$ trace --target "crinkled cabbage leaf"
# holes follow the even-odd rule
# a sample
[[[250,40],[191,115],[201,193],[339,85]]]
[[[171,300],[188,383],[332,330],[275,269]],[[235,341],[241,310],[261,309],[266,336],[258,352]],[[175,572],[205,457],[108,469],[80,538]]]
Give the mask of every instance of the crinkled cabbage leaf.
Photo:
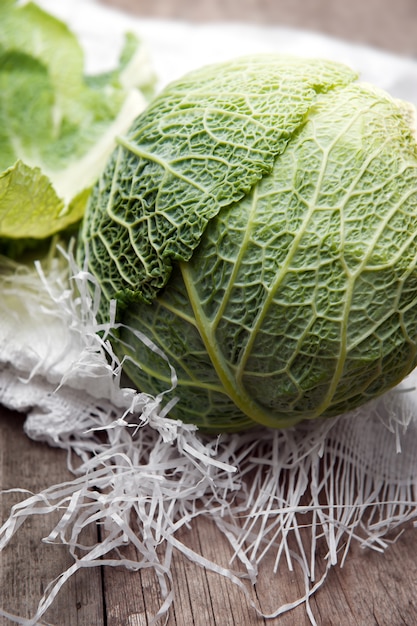
[[[166,359],[143,343],[140,333],[145,333],[175,367],[178,381],[173,394],[180,398],[172,415],[212,432],[243,429],[258,423],[274,427],[286,427],[304,419],[337,415],[367,402],[400,382],[417,364],[417,148],[411,107],[368,85],[361,84],[350,69],[336,63],[266,55],[242,59],[198,70],[167,87],[136,120],[128,134],[121,139],[90,199],[79,248],[80,259],[88,257],[89,267],[104,289],[103,317],[110,299],[116,298],[121,326],[116,343],[128,374],[140,389],[156,394],[169,388],[172,376]]]

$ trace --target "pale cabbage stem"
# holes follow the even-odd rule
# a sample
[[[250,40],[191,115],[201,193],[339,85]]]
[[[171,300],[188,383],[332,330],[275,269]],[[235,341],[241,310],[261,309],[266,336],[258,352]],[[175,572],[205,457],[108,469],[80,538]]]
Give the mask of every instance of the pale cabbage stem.
[[[215,330],[223,315],[225,309],[228,303],[228,300],[232,290],[241,265],[242,259],[245,253],[247,245],[250,239],[253,217],[256,210],[258,195],[256,185],[252,191],[252,200],[251,209],[249,214],[244,236],[240,246],[238,255],[237,255],[236,260],[221,302],[211,324],[214,331]]]
[[[220,393],[224,392],[220,384],[218,385],[200,381],[192,370],[182,361],[181,366],[190,379],[184,382],[179,376],[176,384],[179,386],[195,387],[213,391]],[[158,305],[173,313],[176,316],[182,319],[199,330],[195,319],[169,303],[161,297],[157,297],[157,301]],[[156,378],[160,381],[170,384],[172,380],[170,376],[163,374],[159,371],[157,372],[143,363],[141,363],[141,369],[152,377]],[[164,342],[160,341],[159,346],[168,359],[170,363],[174,364],[178,357]],[[133,347],[127,343],[125,344],[131,353],[135,353]],[[148,336],[152,336],[152,331],[147,327],[149,332]],[[133,357],[129,357],[135,365],[136,362]]]
[[[236,148],[248,148],[244,143],[235,142],[232,140],[219,139],[215,132],[209,128],[210,127],[208,115],[218,114],[235,120],[241,120],[245,122],[249,121],[253,126],[256,126],[265,132],[269,129],[266,125],[253,117],[255,113],[249,99],[245,96],[245,101],[248,107],[251,111],[251,115],[228,111],[216,107],[212,107],[204,109],[203,121],[205,130],[208,136],[215,142],[224,145],[230,145]],[[253,154],[257,152],[263,155],[263,150],[253,150]]]
[[[287,273],[289,266],[297,251],[301,240],[304,235],[309,222],[316,209],[316,203],[321,186],[321,182],[324,176],[326,162],[330,151],[333,145],[336,141],[336,138],[333,143],[323,151],[323,163],[317,183],[314,198],[311,200],[308,212],[305,217],[302,224],[294,238],[284,263],[277,274],[276,279],[268,291],[267,296],[259,313],[256,319],[251,333],[238,366],[237,373],[238,378],[241,379],[244,373],[246,363],[250,355],[260,327],[276,293]],[[343,334],[339,355],[339,362],[344,361],[345,351],[345,338]],[[337,368],[334,378],[341,375],[338,367]],[[327,401],[327,393],[323,404]]]
[[[330,152],[340,139],[364,112],[361,108],[354,117],[350,119],[348,123],[325,149],[322,149],[323,155],[322,167],[317,181],[315,194],[310,204],[309,210],[304,220],[303,226],[299,230],[288,253],[285,263],[278,274],[275,283],[272,285],[264,304],[257,318],[238,366],[237,377],[241,379],[247,361],[249,357],[259,329],[275,294],[285,276],[290,262],[298,249],[298,245],[313,214],[316,209],[316,205]],[[315,411],[315,415],[322,413],[330,403],[343,372],[347,349],[347,334],[348,312],[352,297],[354,284],[357,274],[363,267],[372,251],[373,245],[360,266],[353,275],[347,268],[348,283],[343,316],[341,323],[341,338],[336,368],[327,392],[324,397],[322,402]],[[360,170],[351,186],[351,190],[360,178],[374,155],[373,153]],[[365,109],[372,109],[373,104]],[[378,234],[383,230],[381,225]],[[346,197],[350,197],[347,192]]]
[[[106,249],[109,257],[116,266],[119,273],[123,278],[123,279],[131,288],[135,287],[126,275],[123,265],[120,261],[118,256],[113,253],[106,237],[103,236],[99,227],[95,229],[102,244]],[[114,204],[113,200],[115,192],[117,191],[116,176],[114,176],[112,181],[111,188],[106,207],[106,211],[115,221],[119,221],[111,210],[112,205]],[[123,158],[123,151],[119,148],[115,167],[118,171]],[[145,268],[146,266],[145,261],[141,255],[137,255]],[[95,223],[94,217],[99,214],[96,210],[93,214],[92,224]],[[91,241],[91,245],[94,247],[96,246],[94,237]],[[99,258],[99,254],[95,252],[95,258]]]
[[[159,157],[155,154],[141,149],[140,146],[129,141],[127,137],[118,136],[115,141],[121,146],[139,157],[155,163],[161,166],[162,169],[169,172],[177,178],[182,180],[191,186],[195,187],[198,190],[203,193],[207,193],[206,189],[191,179],[175,170],[167,161]]]
[[[342,256],[341,261],[344,266],[346,274],[351,280],[353,284],[359,274],[363,272],[368,261],[374,249],[375,244],[379,239],[383,232],[386,228],[389,221],[395,214],[399,207],[397,202],[392,208],[384,217],[374,235],[374,239],[368,247],[367,252],[363,259],[354,272],[351,271],[344,261]],[[340,211],[343,211],[347,201],[353,196],[353,192],[357,184],[368,166],[371,162],[379,153],[379,149],[376,149],[365,161],[347,190],[345,196],[345,200],[340,207]],[[408,241],[402,246],[397,254],[398,259],[412,240],[417,237],[417,232],[411,233]],[[368,267],[368,271],[376,271],[384,269],[390,266],[386,263]],[[353,348],[362,340],[358,337],[357,341],[352,343]],[[412,195],[412,192],[406,192],[405,197]],[[343,238],[341,238],[342,249],[344,241]],[[417,261],[417,257],[415,257],[414,266]],[[392,263],[396,257],[392,257]],[[398,172],[393,177],[398,176]],[[412,268],[407,272],[409,273]]]
[[[275,416],[266,411],[247,394],[242,385],[237,385],[235,377],[231,373],[230,368],[227,364],[217,345],[211,324],[205,315],[199,303],[199,297],[186,262],[181,262],[179,265],[187,292],[191,303],[199,332],[215,370],[224,388],[224,392],[228,395],[237,407],[246,415],[258,423],[270,427],[281,427],[292,425],[288,417],[281,421]],[[294,424],[298,420],[294,418]]]

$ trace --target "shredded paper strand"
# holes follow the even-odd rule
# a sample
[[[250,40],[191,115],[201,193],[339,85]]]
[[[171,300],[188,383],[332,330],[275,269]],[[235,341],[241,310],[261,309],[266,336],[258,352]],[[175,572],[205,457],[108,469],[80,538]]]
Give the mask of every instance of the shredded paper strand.
[[[79,568],[109,565],[133,569],[154,568],[164,601],[154,620],[165,617],[174,599],[170,562],[173,549],[199,565],[229,579],[243,591],[256,614],[273,618],[303,603],[312,625],[316,623],[308,599],[324,583],[330,567],[343,564],[353,541],[381,552],[388,546],[387,534],[417,519],[415,446],[417,441],[416,394],[413,375],[393,391],[363,408],[331,420],[308,422],[280,432],[261,428],[245,433],[211,437],[199,434],[195,427],[169,418],[169,399],[149,396],[122,385],[122,365],[110,348],[111,322],[106,328],[96,323],[100,291],[87,271],[76,266],[70,251],[60,250],[45,271],[38,263],[31,270],[9,264],[1,274],[1,282],[0,403],[26,413],[25,430],[29,437],[68,450],[73,481],[51,486],[38,494],[29,494],[13,507],[0,530],[0,549],[5,548],[27,517],[59,511],[60,519],[45,541],[66,544],[74,563],[48,586],[32,619],[26,620],[1,610],[0,614],[27,626],[37,624],[67,581]],[[304,595],[266,615],[242,580],[255,584],[264,559],[272,553],[276,572],[282,567],[303,572]],[[228,567],[212,562],[178,539],[178,530],[193,523],[200,516],[209,517],[234,552]],[[91,523],[99,523],[105,533],[98,544],[87,547],[80,545],[80,532]],[[15,329],[25,327],[30,318],[34,340],[29,351]],[[11,314],[7,302],[23,293],[34,296],[22,299],[19,315]],[[38,338],[46,323],[55,340],[46,347]],[[135,561],[122,555],[124,546],[133,543],[139,556]],[[324,563],[318,563],[317,543],[326,542]],[[172,388],[175,394],[176,377],[172,370]],[[161,561],[161,545],[165,547],[165,559]]]

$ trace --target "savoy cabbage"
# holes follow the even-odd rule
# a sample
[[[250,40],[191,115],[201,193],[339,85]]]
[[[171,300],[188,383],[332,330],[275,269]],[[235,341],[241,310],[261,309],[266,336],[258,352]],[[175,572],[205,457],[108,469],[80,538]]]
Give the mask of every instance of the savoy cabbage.
[[[118,144],[90,198],[79,244],[79,256],[100,283],[104,296],[102,314],[105,318],[109,300],[116,299],[119,328],[115,345],[125,360],[125,370],[140,390],[158,394],[171,386],[170,362],[175,368],[178,382],[173,394],[180,399],[171,414],[211,432],[244,429],[257,423],[281,428],[305,419],[337,415],[360,405],[398,384],[417,364],[417,148],[412,107],[369,85],[360,83],[352,69],[331,61],[262,55],[202,68],[169,85],[134,122],[128,133],[118,138]],[[151,349],[136,331],[143,332],[160,350]]]

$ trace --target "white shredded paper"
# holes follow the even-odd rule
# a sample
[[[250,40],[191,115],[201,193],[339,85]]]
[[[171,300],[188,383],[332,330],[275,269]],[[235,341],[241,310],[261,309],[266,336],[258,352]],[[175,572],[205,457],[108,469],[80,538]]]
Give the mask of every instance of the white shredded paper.
[[[154,620],[166,615],[173,601],[171,559],[174,549],[196,563],[233,581],[246,595],[255,613],[263,614],[244,582],[245,578],[255,585],[266,556],[274,555],[276,571],[280,567],[302,571],[305,594],[264,617],[275,617],[304,602],[311,624],[317,624],[308,599],[324,583],[330,567],[343,565],[353,541],[382,552],[388,544],[388,534],[417,519],[417,409],[416,372],[386,395],[363,408],[331,420],[308,422],[282,432],[261,428],[245,433],[212,437],[200,435],[194,427],[169,418],[169,396],[151,397],[123,385],[120,363],[110,347],[111,328],[98,326],[95,317],[100,295],[88,273],[75,265],[70,250],[59,250],[46,266],[37,263],[29,269],[3,261],[0,274],[0,404],[26,413],[25,430],[28,436],[68,450],[73,480],[27,496],[13,508],[0,529],[0,550],[6,547],[25,519],[35,513],[60,511],[60,520],[45,541],[65,543],[73,557],[73,565],[47,588],[36,613],[30,620],[8,614],[5,606],[0,614],[27,626],[37,624],[67,580],[80,568],[108,564],[137,569],[153,566],[165,600]],[[103,69],[103,64],[110,63],[124,31],[135,30],[147,41],[162,83],[201,63],[255,51],[280,50],[340,59],[363,71],[361,75],[398,96],[417,101],[412,85],[417,85],[417,65],[409,60],[296,31],[229,25],[201,26],[133,19],[85,0],[41,1],[42,6],[66,19],[80,35],[87,51],[90,70]],[[221,536],[228,541],[234,554],[228,568],[210,561],[178,539],[178,531],[203,515],[213,520]],[[105,529],[101,541],[79,554],[79,535],[94,520]],[[133,561],[114,550],[133,543],[139,556]],[[323,563],[319,563],[316,548],[319,541],[326,545]],[[176,377],[172,370],[172,387],[175,395]]]

